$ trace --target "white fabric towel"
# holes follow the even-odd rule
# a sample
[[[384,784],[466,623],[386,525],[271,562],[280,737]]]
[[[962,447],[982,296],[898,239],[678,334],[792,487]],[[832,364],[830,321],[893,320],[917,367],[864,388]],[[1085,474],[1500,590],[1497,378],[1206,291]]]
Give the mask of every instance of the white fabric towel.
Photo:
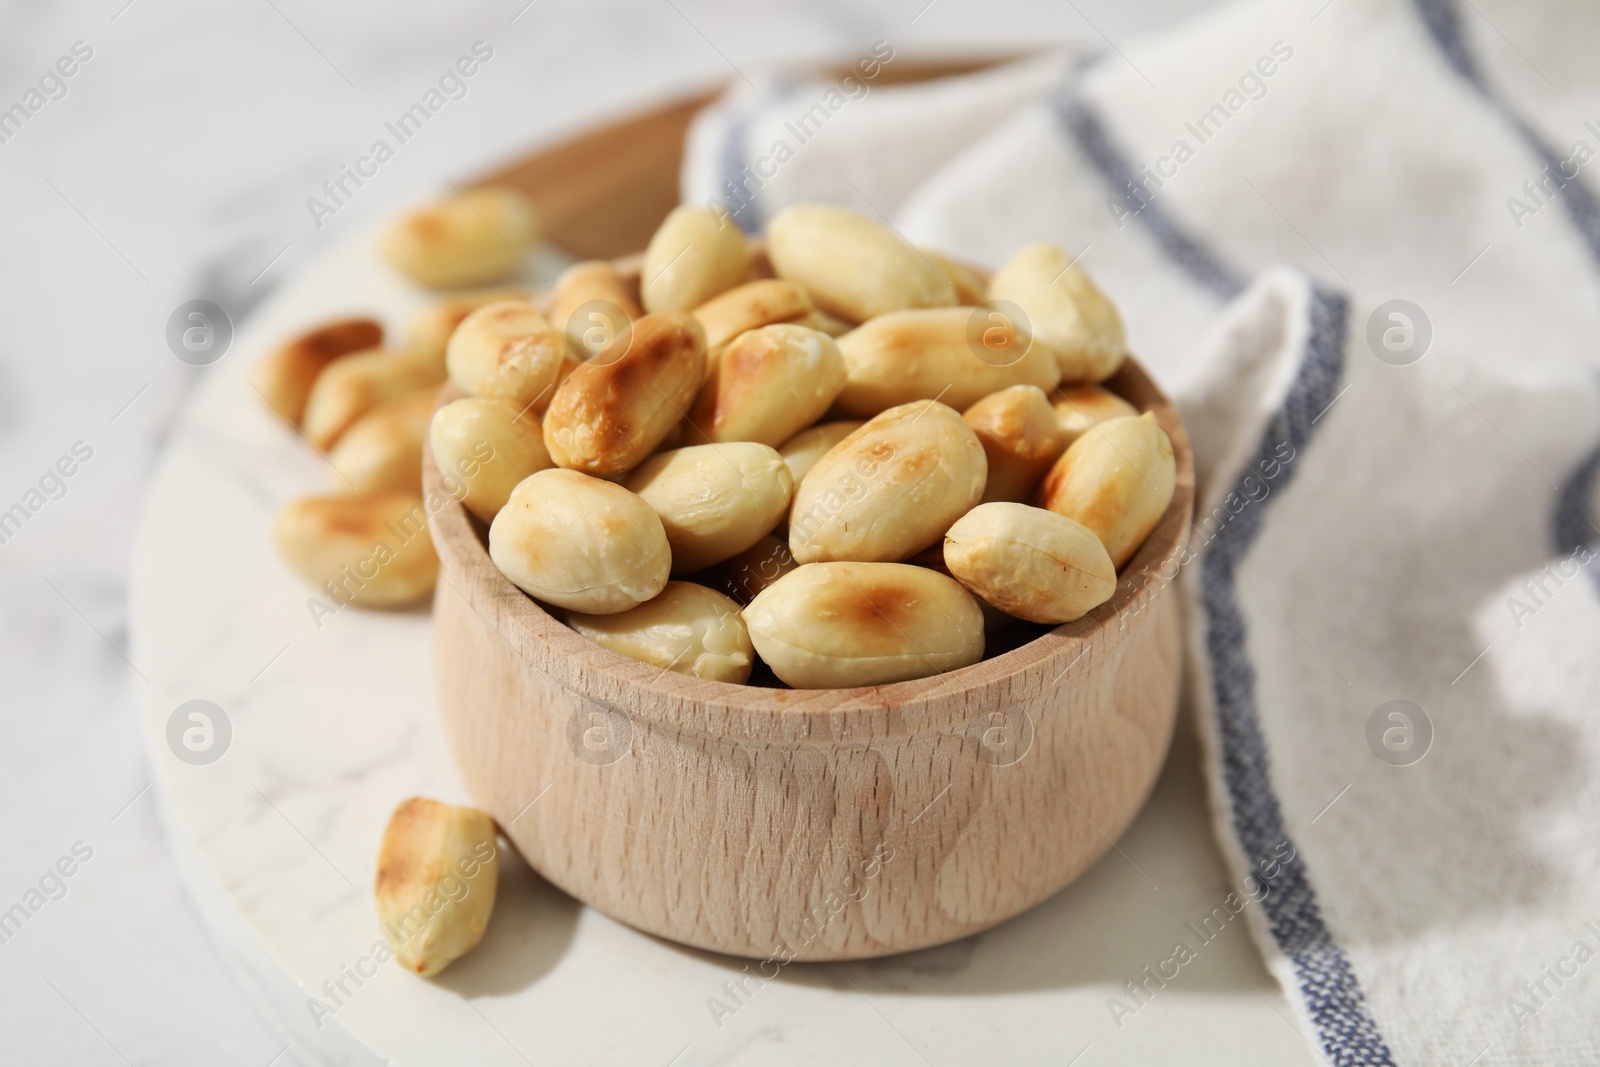
[[[1098,56],[1064,55],[925,87],[877,88],[837,109],[837,118],[749,195],[738,219],[750,228],[794,200],[827,200],[890,219],[912,241],[995,267],[1027,240],[1050,239],[1072,251],[1122,307],[1133,349],[1177,397],[1194,441],[1202,489],[1184,582],[1192,651],[1189,688],[1204,739],[1216,834],[1236,877],[1259,876],[1268,894],[1250,913],[1253,933],[1312,1045],[1334,1064],[1600,1064],[1600,508],[1600,203],[1587,164],[1600,153],[1600,7],[1571,0],[1249,0],[1159,39]],[[684,197],[715,201],[809,100],[744,91],[705,118],[692,134]]]

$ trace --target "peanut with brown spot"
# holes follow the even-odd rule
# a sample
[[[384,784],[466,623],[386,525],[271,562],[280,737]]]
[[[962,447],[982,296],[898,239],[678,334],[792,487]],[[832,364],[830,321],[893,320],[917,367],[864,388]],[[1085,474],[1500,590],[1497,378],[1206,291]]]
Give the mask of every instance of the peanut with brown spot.
[[[806,564],[783,576],[757,596],[743,612],[755,649],[782,681],[795,688],[827,688],[876,685],[929,676],[978,662],[984,651],[984,619],[977,601],[957,581],[930,569],[895,563],[830,562]]]
[[[298,427],[302,422],[305,408],[317,377],[334,361],[350,354],[378,348],[383,343],[384,329],[378,322],[364,317],[329,323],[308,331],[287,342],[258,362],[252,370],[251,382],[267,403],[286,421]]]
[[[795,558],[802,563],[829,561],[898,562],[937,542],[953,522],[981,500],[987,472],[985,452],[973,432],[953,409],[934,401],[919,401],[895,407],[873,418],[833,447],[811,468],[798,489],[790,518],[789,543]]]
[[[379,849],[374,888],[376,908],[385,938],[403,968],[422,977],[432,977],[480,943],[495,904],[499,863],[495,824],[483,811],[413,796],[399,805],[389,819]]]
[[[558,465],[605,478],[622,475],[645,459],[685,417],[701,385],[705,369],[705,336],[697,319],[686,311],[647,315],[638,321],[629,337],[574,370],[557,391],[544,418],[545,443],[552,457]]]
[[[825,334],[793,324],[775,324],[741,333],[710,369],[689,418],[694,440],[714,442],[753,441],[775,447],[820,418],[835,401],[846,382],[845,364],[836,342]]]
[[[436,368],[406,355],[376,349],[340,357],[318,376],[306,402],[302,426],[305,436],[319,450],[327,452],[350,427],[366,414],[386,402],[439,383],[443,378]]]
[[[1134,554],[1163,516],[1175,490],[1175,458],[1170,440],[1152,413],[1118,418],[1094,426],[1070,446],[1047,475],[1035,503],[1084,524],[1100,538],[1116,568],[1120,569]]]
[[[466,315],[447,343],[447,366],[451,382],[479,397],[507,399],[541,414],[550,404],[559,385],[579,365],[564,339],[531,303],[514,301],[483,305]]]
[[[1070,443],[1045,393],[1035,386],[1018,385],[990,394],[963,412],[963,419],[974,431],[984,448],[988,462],[988,475],[982,501],[1029,501],[1046,473]]]
[[[537,239],[539,226],[533,207],[521,193],[507,188],[485,187],[450,196],[402,215],[387,227],[380,239],[380,249],[392,264],[417,283],[434,289],[491,285],[518,273],[524,261],[521,249]]]
[[[390,608],[412,604],[431,594],[440,567],[427,524],[427,515],[422,498],[414,493],[390,490],[363,494],[304,498],[285,507],[276,518],[271,535],[282,558],[302,577],[335,598],[362,607]]]

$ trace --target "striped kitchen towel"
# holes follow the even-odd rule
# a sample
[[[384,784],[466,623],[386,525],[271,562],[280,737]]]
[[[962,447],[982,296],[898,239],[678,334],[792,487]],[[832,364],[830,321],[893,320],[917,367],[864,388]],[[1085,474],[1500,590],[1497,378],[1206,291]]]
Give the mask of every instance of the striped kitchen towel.
[[[1232,872],[1269,883],[1251,929],[1312,1045],[1334,1064],[1600,1064],[1600,458],[1600,142],[1600,6],[1575,0],[1249,0],[1160,37],[1101,55],[1065,53],[929,86],[876,88],[833,109],[809,146],[774,164],[772,147],[825,83],[739,93],[697,123],[685,172],[685,199],[734,202],[747,229],[794,200],[825,199],[891,220],[911,240],[991,266],[1038,237],[1066,246],[1121,304],[1133,349],[1178,398],[1195,445],[1201,496],[1185,568],[1192,681],[1218,838]],[[893,172],[872,179],[894,143]],[[1267,863],[1287,841],[1295,861]]]

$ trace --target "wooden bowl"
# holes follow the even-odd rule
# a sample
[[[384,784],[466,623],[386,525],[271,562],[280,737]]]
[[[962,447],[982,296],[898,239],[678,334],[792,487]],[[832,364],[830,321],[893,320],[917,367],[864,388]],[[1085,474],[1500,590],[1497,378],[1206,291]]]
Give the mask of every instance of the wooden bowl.
[[[839,960],[875,957],[950,941],[1000,923],[1055,893],[1089,867],[1129,825],[1149,795],[1168,750],[1182,667],[1176,577],[1193,507],[1193,466],[1187,434],[1169,402],[1132,359],[1108,385],[1140,409],[1153,411],[1172,441],[1177,463],[1177,491],[1162,521],[1122,572],[1114,598],[1082,618],[992,659],[936,677],[873,687],[802,691],[703,681],[634,661],[577,635],[503,577],[487,556],[485,528],[454,501],[432,512],[430,527],[442,564],[434,617],[437,669],[446,731],[468,789],[533,867],[560,888],[622,922],[691,946],[764,960]],[[431,455],[423,461],[427,488],[441,490]]]

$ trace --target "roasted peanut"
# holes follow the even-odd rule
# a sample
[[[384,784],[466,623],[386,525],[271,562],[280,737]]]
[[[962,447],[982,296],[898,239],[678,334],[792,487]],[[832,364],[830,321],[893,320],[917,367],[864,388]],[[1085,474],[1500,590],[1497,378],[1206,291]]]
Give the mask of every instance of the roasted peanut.
[[[573,471],[554,468],[536,472],[518,484],[489,527],[490,558],[510,581],[536,598],[570,610],[599,614],[623,612],[658,595],[666,584],[671,567],[671,552],[661,520],[646,502],[624,487]]]
[[[1052,352],[1032,342],[1026,331],[1008,318],[990,324],[983,309],[956,307],[893,312],[873,319],[837,340],[847,368],[848,380],[838,399],[839,409],[851,415],[868,416],[915,399],[939,399],[960,410],[992,393],[1012,385],[1027,384],[1049,391],[1060,377]]]
[[[797,490],[802,481],[819,460],[836,445],[866,424],[858,419],[824,423],[799,432],[782,444],[779,450],[792,475]]]
[[[1125,358],[1125,332],[1118,310],[1061,248],[1043,241],[1025,246],[991,280],[988,291],[989,299],[1009,301],[1021,308],[1029,320],[1035,340],[1053,352],[1058,360],[1061,379],[1068,382],[1101,381],[1115,373]]]
[[[370,319],[360,318],[329,323],[294,338],[257,363],[251,372],[251,383],[266,401],[280,416],[293,425],[300,426],[308,398],[316,379],[334,360],[352,353],[376,348],[382,344],[384,332],[380,324]]]
[[[978,401],[964,412],[963,419],[974,431],[986,451],[988,470],[982,501],[1028,501],[1044,476],[1069,443],[1044,392],[1036,386],[1018,385],[1001,390]]]
[[[773,324],[791,322],[803,318],[812,312],[812,303],[804,289],[793,282],[770,279],[745,283],[714,298],[694,309],[693,313],[705,329],[709,351],[717,351],[744,332]]]
[[[477,396],[504,398],[541,413],[548,407],[558,386],[578,365],[565,340],[529,302],[503,302],[483,306],[466,315],[447,344],[447,365],[451,381]]]
[[[575,369],[557,391],[544,418],[545,443],[552,457],[560,466],[604,477],[622,475],[648,456],[687,413],[703,380],[705,364],[705,334],[697,319],[687,312],[670,312],[644,316],[634,326],[630,336]]]
[[[749,244],[730,216],[707,207],[687,204],[674,209],[653,236],[645,252],[641,267],[641,295],[646,312],[690,311],[743,281],[752,256]]]
[[[390,607],[412,603],[431,593],[440,568],[427,525],[423,500],[415,493],[391,490],[365,494],[307,498],[294,502],[280,512],[274,524],[273,537],[280,554],[297,573],[338,600],[362,607]]]
[[[467,398],[455,401],[434,412],[428,437],[434,460],[448,484],[453,477],[464,487],[461,502],[486,523],[492,521],[519,482],[531,474],[554,466],[543,441],[542,426],[533,412],[520,410],[514,400]]]
[[[424,441],[437,397],[437,387],[428,386],[387,402],[371,410],[343,433],[328,454],[336,490],[368,491],[395,489],[421,493],[421,460]]]
[[[690,574],[743,551],[772,530],[788,508],[793,488],[792,477],[778,452],[769,446],[747,442],[691,446],[663,453],[646,460],[626,479],[625,486],[637,494],[660,516],[672,554],[672,574]]]
[[[440,382],[442,377],[436,368],[408,356],[376,349],[346,356],[334,361],[315,381],[305,406],[302,428],[307,439],[319,450],[327,452],[357,420],[383,403]]]
[[[1035,503],[1084,524],[1099,537],[1118,570],[1129,560],[1160,520],[1171,500],[1175,489],[1175,460],[1171,443],[1152,412],[1138,416],[1112,419],[1091,428],[1068,448],[1047,475]]]
[[[800,563],[843,560],[892,562],[904,559],[938,541],[953,522],[982,499],[987,467],[983,446],[956,412],[941,403],[923,400],[895,407],[873,418],[826,453],[806,475],[796,495],[789,528],[790,549]]]
[[[746,604],[768,586],[798,566],[785,542],[772,535],[764,535],[751,547],[695,575],[693,580],[722,592],[740,604]]]
[[[992,635],[1008,629],[1024,621],[1003,611],[974,594],[983,616],[985,635]],[[942,543],[921,552],[905,561],[907,564],[932,569],[954,580],[954,576],[944,559]]]
[[[493,284],[517,273],[523,262],[521,248],[538,238],[538,223],[533,207],[523,195],[512,189],[490,187],[466,191],[406,213],[389,225],[380,238],[380,248],[391,263],[417,283],[432,288],[451,288]]]
[[[793,324],[776,324],[741,333],[710,368],[690,416],[691,439],[714,442],[753,441],[776,447],[816,420],[831,406],[846,382],[845,363],[834,340],[823,333]]]
[[[815,464],[835,445],[866,423],[861,420],[845,420],[834,422],[823,423],[797,433],[780,447],[780,452],[793,477],[796,493],[802,480]],[[787,517],[773,532],[787,542],[788,526]]]
[[[1080,523],[1056,513],[1020,503],[996,502],[979,505],[952,525],[944,541],[944,559],[951,573],[970,591],[1006,613],[1032,622],[1054,624],[1075,620],[1109,599],[1116,589],[1117,572],[1098,535]]]
[[[412,316],[408,322],[406,347],[409,355],[438,367],[442,376],[446,370],[446,356],[449,339],[468,314],[488,304],[510,302],[526,302],[529,294],[523,290],[499,288],[464,292],[441,298]]]
[[[569,613],[566,622],[577,633],[630,658],[694,677],[741,684],[748,680],[754,661],[754,651],[738,604],[717,591],[690,582],[669,581],[663,591],[650,601],[620,613],[604,615]]]
[[[657,455],[661,453],[683,447],[684,443],[686,421],[680,421],[671,428],[652,452],[651,455]]]
[[[767,229],[768,253],[779,277],[799,282],[822,311],[858,323],[901,309],[951,306],[958,302],[955,287],[935,264],[891,229],[853,211],[828,205],[800,204],[787,207],[772,218]]]
[[[1139,415],[1138,410],[1130,403],[1101,386],[1095,385],[1060,386],[1055,394],[1054,410],[1069,444],[1093,426],[1114,418]]]
[[[375,902],[385,937],[403,968],[429,978],[477,946],[487,926],[495,901],[499,863],[494,822],[485,812],[415,797],[404,801],[391,816],[380,844],[375,881]]]
[[[855,324],[813,308],[810,313],[794,321],[796,325],[804,326],[827,334],[832,337],[840,337],[854,328]]]
[[[631,324],[644,315],[637,296],[622,280],[611,261],[595,260],[577,263],[559,276],[551,296],[549,320],[554,328],[565,336],[574,354],[580,359],[587,359],[610,346],[621,336],[631,330]]]
[[[895,563],[830,562],[804,565],[781,578],[754,598],[743,614],[756,650],[782,681],[796,688],[836,688],[876,685],[928,676],[978,662],[984,651],[984,619],[977,601],[959,583],[934,570]]]
[[[922,253],[954,286],[958,304],[964,306],[976,306],[984,302],[986,287],[984,281],[976,272],[936,251],[923,248]]]

